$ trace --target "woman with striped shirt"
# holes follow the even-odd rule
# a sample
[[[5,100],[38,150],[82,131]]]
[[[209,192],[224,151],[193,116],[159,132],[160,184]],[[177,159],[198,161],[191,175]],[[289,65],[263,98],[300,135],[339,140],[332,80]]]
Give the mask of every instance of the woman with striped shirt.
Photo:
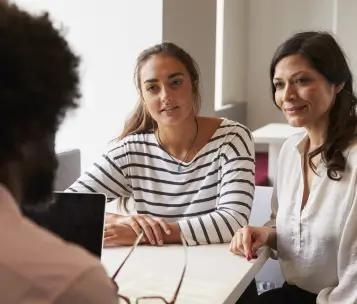
[[[188,53],[173,43],[162,43],[143,51],[138,57],[135,76],[140,98],[135,110],[126,122],[124,129],[114,147],[98,159],[96,163],[75,182],[68,190],[82,192],[88,191],[105,193],[110,201],[119,197],[122,204],[133,198],[137,214],[131,215],[107,214],[104,244],[132,244],[136,236],[143,229],[145,233],[145,242],[160,245],[164,243],[180,243],[180,231],[189,245],[229,242],[237,229],[247,224],[250,214],[254,190],[254,176],[255,172],[254,147],[250,131],[244,125],[225,119],[211,118],[197,116],[200,108],[199,73],[197,65]]]

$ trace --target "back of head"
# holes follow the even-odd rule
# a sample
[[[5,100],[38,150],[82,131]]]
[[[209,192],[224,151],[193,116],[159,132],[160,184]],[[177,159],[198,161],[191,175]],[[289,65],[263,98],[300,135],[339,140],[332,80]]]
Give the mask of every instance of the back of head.
[[[321,32],[309,31],[295,34],[279,46],[276,51],[271,62],[270,69],[271,90],[274,99],[276,89],[273,82],[276,65],[284,58],[288,56],[298,54],[304,57],[308,61],[312,68],[322,75],[330,84],[339,85],[343,85],[342,89],[336,96],[335,101],[328,114],[328,125],[325,136],[325,142],[323,146],[311,153],[310,158],[321,152],[327,166],[329,177],[333,179],[339,179],[340,174],[345,170],[345,159],[341,153],[356,139],[357,116],[356,111],[357,99],[353,91],[353,77],[347,62],[346,57],[342,49],[332,35],[326,32]]]
[[[67,110],[77,106],[77,100],[80,96],[78,87],[79,83],[78,71],[79,59],[72,53],[67,42],[63,37],[60,31],[54,28],[47,14],[35,16],[20,9],[15,5],[0,4],[0,142],[0,182],[11,188],[15,181],[22,190],[24,199],[30,201],[37,201],[52,192],[52,185],[56,164],[54,149],[54,136]],[[14,165],[15,170],[9,171],[9,164]]]

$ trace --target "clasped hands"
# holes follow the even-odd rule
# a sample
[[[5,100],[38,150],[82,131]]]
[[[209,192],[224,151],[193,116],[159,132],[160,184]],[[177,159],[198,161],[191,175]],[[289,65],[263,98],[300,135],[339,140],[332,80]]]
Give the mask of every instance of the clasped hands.
[[[166,242],[171,242],[170,236],[176,237],[174,235],[179,233],[178,223],[169,223],[161,218],[156,218],[145,215],[137,215],[125,216],[112,213],[106,213],[104,236],[104,245],[132,245],[141,231],[144,231],[144,236],[140,243],[156,245],[162,245]]]

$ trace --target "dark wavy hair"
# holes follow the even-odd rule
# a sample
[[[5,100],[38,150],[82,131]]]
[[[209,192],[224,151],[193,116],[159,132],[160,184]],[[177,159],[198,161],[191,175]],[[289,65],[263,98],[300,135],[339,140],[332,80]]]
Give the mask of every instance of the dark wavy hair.
[[[54,28],[48,14],[32,15],[20,9],[15,5],[0,4],[0,142],[0,167],[9,161],[21,159],[20,147],[22,143],[35,141],[48,136],[54,135],[68,108],[77,108],[77,101],[80,97],[78,72],[79,58],[73,54],[61,31]]]
[[[346,167],[346,160],[343,153],[356,138],[357,115],[356,112],[357,98],[353,91],[353,76],[346,60],[346,57],[342,49],[331,34],[324,32],[307,31],[295,34],[279,46],[275,53],[271,62],[270,69],[271,89],[274,102],[275,88],[273,81],[276,66],[280,60],[288,56],[298,54],[302,55],[309,63],[313,68],[326,78],[329,83],[337,85],[344,84],[343,89],[336,95],[336,99],[328,115],[328,126],[325,135],[325,140],[322,146],[309,153],[309,165],[316,174],[316,168],[311,159],[320,153],[327,168],[328,177],[332,180],[340,180]]]

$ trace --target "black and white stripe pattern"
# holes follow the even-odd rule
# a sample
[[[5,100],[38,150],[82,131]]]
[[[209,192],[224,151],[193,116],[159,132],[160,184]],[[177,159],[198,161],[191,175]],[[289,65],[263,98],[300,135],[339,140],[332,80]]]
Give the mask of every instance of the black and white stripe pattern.
[[[224,120],[211,139],[201,150],[192,161],[181,164],[181,171],[177,173],[177,164],[159,146],[152,132],[140,134],[129,135],[102,157],[68,189],[68,191],[87,192],[104,192],[110,200],[120,197],[134,197],[137,213],[163,218],[168,221],[177,221],[188,245],[229,242],[235,231],[246,224],[249,218],[254,190],[254,176],[255,172],[254,151],[254,146],[250,132],[247,128],[233,121]]]

